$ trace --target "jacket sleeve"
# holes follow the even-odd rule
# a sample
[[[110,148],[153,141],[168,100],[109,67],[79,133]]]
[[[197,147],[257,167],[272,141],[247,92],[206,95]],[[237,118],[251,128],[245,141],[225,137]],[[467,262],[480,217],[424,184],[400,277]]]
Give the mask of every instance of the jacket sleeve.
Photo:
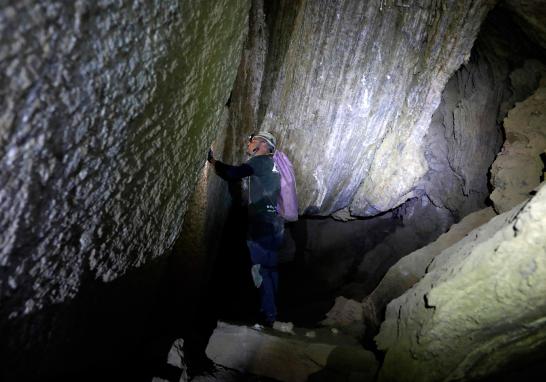
[[[242,179],[242,178],[250,176],[254,174],[253,168],[249,165],[245,163],[237,166],[228,165],[220,161],[216,160],[215,163],[215,170],[218,175],[225,180],[229,181],[233,181]]]

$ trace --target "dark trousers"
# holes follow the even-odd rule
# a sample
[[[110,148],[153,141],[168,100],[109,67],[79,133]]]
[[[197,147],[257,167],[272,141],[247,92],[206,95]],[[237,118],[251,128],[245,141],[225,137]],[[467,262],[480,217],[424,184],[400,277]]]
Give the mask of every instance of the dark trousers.
[[[251,239],[246,241],[250,252],[251,260],[253,265],[260,264],[260,274],[263,280],[259,288],[261,303],[261,311],[265,316],[266,321],[271,323],[275,321],[277,316],[276,300],[276,296],[278,288],[278,273],[277,269],[278,263],[278,258],[277,253],[283,241],[283,230],[276,230],[278,231],[258,239]]]

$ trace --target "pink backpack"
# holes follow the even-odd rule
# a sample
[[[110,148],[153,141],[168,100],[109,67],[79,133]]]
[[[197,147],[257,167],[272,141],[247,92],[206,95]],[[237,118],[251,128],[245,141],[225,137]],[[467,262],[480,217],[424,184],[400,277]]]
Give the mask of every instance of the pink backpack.
[[[287,221],[292,222],[298,220],[298,204],[296,186],[296,181],[292,164],[288,158],[283,152],[276,150],[273,157],[276,167],[280,174],[281,180],[281,188],[279,197],[277,203],[277,212]]]

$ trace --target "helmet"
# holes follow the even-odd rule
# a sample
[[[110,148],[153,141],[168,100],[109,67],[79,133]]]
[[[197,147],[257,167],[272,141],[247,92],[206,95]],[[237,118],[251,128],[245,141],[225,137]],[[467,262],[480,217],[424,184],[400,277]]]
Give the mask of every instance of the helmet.
[[[259,138],[263,140],[274,150],[276,149],[276,140],[274,136],[271,133],[263,131],[261,131],[257,133],[252,135],[252,138]]]

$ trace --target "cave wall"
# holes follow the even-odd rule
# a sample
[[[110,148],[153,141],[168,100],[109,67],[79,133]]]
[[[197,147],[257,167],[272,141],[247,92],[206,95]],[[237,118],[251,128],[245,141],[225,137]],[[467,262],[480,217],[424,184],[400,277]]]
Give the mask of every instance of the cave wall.
[[[540,50],[535,49],[521,29],[512,20],[511,15],[501,8],[497,8],[488,16],[481,29],[469,61],[463,65],[448,82],[442,94],[442,101],[433,116],[431,124],[425,138],[425,154],[430,169],[422,180],[423,187],[435,204],[449,209],[457,219],[485,206],[490,192],[489,170],[501,146],[505,135],[502,121],[509,109],[532,93],[538,86],[544,65],[536,59],[540,57]]]
[[[262,78],[263,85],[254,87],[253,96],[263,97],[257,107],[247,107],[249,125],[242,123],[235,135],[241,137],[256,128],[269,130],[278,136],[280,147],[289,154],[295,164],[301,212],[326,215],[347,207],[356,216],[374,215],[392,208],[417,195],[417,181],[426,173],[427,165],[421,145],[433,112],[439,104],[441,92],[449,77],[468,56],[480,25],[493,1],[439,3],[430,1],[401,4],[396,2],[322,1],[304,1],[292,3],[280,2],[275,11],[283,11],[290,15],[279,30],[275,17],[265,18],[262,42],[253,44],[254,57],[262,57],[264,48],[272,50],[273,55],[266,54],[266,62],[253,66],[249,63],[239,72],[254,73],[250,78]]]
[[[337,219],[349,221],[359,216],[375,215],[399,207],[399,215],[406,213],[403,227],[380,244],[387,235],[382,230],[383,221],[373,222],[352,221],[353,227],[340,228],[336,220],[302,222],[306,235],[304,245],[306,272],[325,286],[334,289],[349,281],[354,281],[343,290],[346,295],[362,297],[373,289],[390,266],[403,256],[436,238],[459,216],[458,211],[450,211],[437,199],[430,199],[424,192],[444,193],[444,184],[427,182],[427,141],[425,136],[434,110],[441,101],[442,90],[449,77],[469,55],[480,25],[493,2],[439,4],[432,2],[400,4],[395,2],[319,1],[252,1],[250,28],[229,105],[230,117],[223,159],[234,164],[244,161],[244,139],[250,133],[261,129],[270,130],[277,136],[280,149],[287,153],[295,165],[301,214],[309,215],[332,215]],[[481,143],[493,146],[489,166],[500,144],[500,131],[493,121],[492,128],[498,136],[478,143],[476,152],[482,151]],[[343,250],[335,250],[333,245],[352,233],[352,244],[342,245]],[[388,219],[395,228],[399,219]],[[412,203],[400,208],[410,198]],[[438,171],[448,171],[446,165]]]
[[[391,269],[380,285],[362,304],[366,325],[376,325],[381,319],[379,309],[390,300],[381,329],[375,340],[379,348],[386,353],[379,380],[387,381],[442,380],[513,380],[517,378],[535,378],[544,372],[544,350],[546,346],[545,308],[543,296],[546,285],[544,257],[546,233],[545,229],[544,210],[546,206],[544,176],[545,172],[544,155],[546,148],[546,131],[544,121],[546,103],[545,82],[542,76],[539,88],[509,111],[503,123],[506,133],[506,139],[492,166],[493,206],[501,215],[491,218],[491,208],[469,216],[460,225],[434,243],[404,258]],[[512,84],[521,79],[534,85],[544,67],[539,62],[525,61],[524,66],[511,73]],[[466,228],[474,226],[485,218],[490,220],[469,233]],[[457,237],[461,239],[454,243],[452,239]],[[399,298],[394,297],[407,289]]]
[[[427,269],[427,274],[413,287],[387,306],[386,319],[376,340],[380,349],[387,351],[379,381],[479,380],[496,374],[492,380],[501,380],[506,370],[517,370],[525,376],[525,369],[534,365],[544,365],[544,350],[546,346],[545,306],[546,278],[545,250],[546,246],[546,189],[543,183],[535,195],[527,201],[496,217],[435,257]]]
[[[121,283],[126,282],[127,299],[135,298],[134,313],[144,315],[153,299],[145,295],[141,306],[132,293],[140,288],[154,290],[160,282],[164,268],[157,259],[168,253],[181,230],[189,200],[204,164],[206,150],[219,129],[219,120],[230,94],[247,29],[249,2],[244,0],[206,2],[105,0],[98,2],[77,2],[26,1],[3,3],[0,9],[2,110],[0,118],[0,210],[0,320],[2,340],[3,373],[23,372],[38,375],[46,369],[54,369],[60,360],[55,358],[56,345],[70,353],[71,339],[86,330],[85,312],[97,319],[90,311],[103,309],[100,302],[77,303],[78,308],[70,308],[70,301],[78,297],[83,289],[96,284],[97,296],[106,297]],[[105,346],[113,345],[124,330],[123,319],[112,319],[111,337],[104,336]],[[20,367],[30,361],[20,354],[33,348],[35,367]],[[130,310],[122,296],[114,292],[120,304]],[[113,315],[128,314],[122,308]]]
[[[374,224],[372,219],[362,226],[360,232],[355,230],[352,242],[367,242],[362,252],[351,257],[351,252],[345,250],[332,253],[330,259],[321,258],[325,250],[314,245],[318,260],[324,264],[322,273],[331,272],[329,279],[342,278],[351,282],[337,292],[343,296],[360,300],[373,290],[388,269],[402,257],[434,240],[452,224],[472,212],[487,207],[491,186],[489,171],[504,138],[503,118],[514,104],[523,100],[537,88],[544,66],[537,58],[541,58],[541,52],[527,37],[504,8],[497,8],[489,13],[481,28],[469,58],[453,75],[442,92],[440,104],[434,113],[423,143],[423,147],[429,170],[416,186],[421,196],[409,200],[391,212],[399,218],[391,221],[393,231],[374,242],[379,223]],[[308,237],[318,242],[329,236],[326,229],[320,231],[308,226]],[[527,188],[520,190],[523,200],[538,181],[538,176]],[[333,216],[339,218],[347,217],[347,209],[336,212]],[[535,154],[533,158],[535,169],[540,163],[540,158]],[[525,172],[516,166],[512,166],[521,178]],[[349,216],[347,225],[357,225]],[[337,268],[325,265],[337,263],[341,266]],[[317,269],[320,262],[309,266]],[[500,193],[500,183],[494,194]],[[513,176],[515,184],[519,177]]]
[[[504,120],[504,125],[506,133],[506,138],[501,151],[496,157],[491,170],[492,176],[492,184],[495,188],[490,196],[496,211],[503,212],[510,210],[513,206],[526,200],[543,179],[546,168],[546,71],[544,66],[539,66],[542,72],[541,86],[528,98],[512,109]]]

